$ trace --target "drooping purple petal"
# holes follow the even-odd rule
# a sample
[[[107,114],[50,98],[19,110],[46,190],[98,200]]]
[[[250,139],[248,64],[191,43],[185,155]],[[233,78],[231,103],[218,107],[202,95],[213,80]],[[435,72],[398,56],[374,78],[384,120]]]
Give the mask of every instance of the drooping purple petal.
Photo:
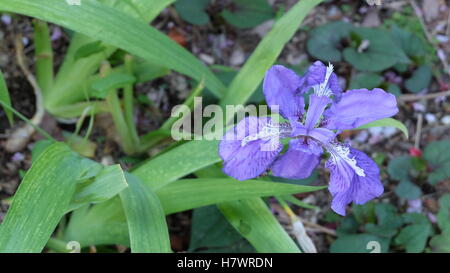
[[[290,143],[288,150],[274,162],[273,166],[271,167],[273,175],[289,179],[304,179],[310,176],[312,172],[317,166],[320,162],[320,154],[318,155],[313,153],[297,150],[299,139],[292,139]]]
[[[383,118],[387,118],[395,115],[398,111],[397,102],[395,96],[386,92],[378,88],[372,89],[374,90],[362,89],[349,90],[343,94],[341,100],[337,103],[332,104],[330,108],[325,111],[325,115],[327,122],[326,128],[336,130],[340,130],[353,129],[363,125]]]
[[[235,127],[227,132],[219,145],[219,154],[223,161],[223,170],[226,174],[239,180],[244,180],[256,177],[265,171],[270,166],[281,151],[283,147],[278,138],[265,139],[261,139],[257,137],[262,130],[272,119],[266,117],[262,118],[252,117],[248,117],[239,122]],[[254,138],[248,138],[249,136]]]
[[[327,71],[327,67],[320,61],[316,61],[315,63],[310,66],[305,76],[306,80],[306,84],[309,88],[313,86],[321,84],[325,81]],[[342,89],[339,84],[338,76],[334,73],[332,73],[328,81],[328,87],[332,92],[334,96],[334,101],[339,101],[341,97]]]
[[[375,162],[364,153],[358,150],[349,147],[339,146],[344,149],[337,152],[341,157],[335,154],[331,151],[331,156],[325,166],[330,169],[330,179],[329,190],[333,197],[331,208],[337,213],[341,215],[346,215],[345,207],[352,202],[359,204],[363,204],[379,196],[383,193],[384,189],[379,177],[379,169]],[[345,151],[349,152],[345,155]]]
[[[301,89],[304,83],[304,78],[299,77],[295,72],[280,65],[273,65],[266,73],[263,85],[263,89],[267,104],[268,104],[272,111],[278,110],[273,107],[278,105],[279,109],[279,113],[285,118],[288,119],[294,117],[299,117],[304,111],[304,100]]]

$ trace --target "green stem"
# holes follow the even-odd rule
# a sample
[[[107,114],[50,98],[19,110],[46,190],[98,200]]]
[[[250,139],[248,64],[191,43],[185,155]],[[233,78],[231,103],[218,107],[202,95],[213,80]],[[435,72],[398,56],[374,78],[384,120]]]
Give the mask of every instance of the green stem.
[[[130,154],[130,155],[136,153],[136,147],[134,146],[134,142],[132,137],[129,133],[128,126],[125,119],[122,109],[121,103],[117,93],[117,90],[113,89],[114,90],[110,90],[106,98],[106,101],[109,107],[109,110],[112,116],[115,127],[116,127],[116,131],[119,136],[121,140],[122,147],[125,153]],[[111,68],[108,62],[107,64],[102,65],[101,70],[101,76],[105,77],[111,72]]]
[[[49,30],[47,23],[39,20],[34,20],[34,34],[35,48],[36,70],[36,75],[38,84],[42,90],[43,96],[49,90],[50,90],[53,84],[54,71],[53,70],[53,52],[52,48],[50,35]]]
[[[48,242],[47,243],[46,247],[58,253],[69,253],[69,251],[67,248],[67,243],[61,240],[54,238],[50,238]]]
[[[125,86],[123,90],[124,102],[124,109],[125,119],[127,124],[134,143],[132,144],[136,147],[140,146],[139,145],[139,138],[133,117],[134,113],[133,102],[133,83]],[[133,57],[130,55],[126,55],[124,60],[126,73],[133,75]]]

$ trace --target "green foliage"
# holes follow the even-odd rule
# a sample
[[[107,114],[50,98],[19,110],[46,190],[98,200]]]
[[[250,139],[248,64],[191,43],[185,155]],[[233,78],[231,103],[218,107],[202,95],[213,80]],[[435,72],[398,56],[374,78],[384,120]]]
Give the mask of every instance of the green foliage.
[[[68,208],[71,199],[76,189],[77,182],[80,178],[80,158],[65,145],[61,143],[56,143],[47,148],[39,157],[25,176],[14,197],[12,204],[7,213],[0,227],[0,252],[23,252],[32,253],[41,252],[46,244],[61,218]]]
[[[310,37],[307,42],[307,49],[309,53],[314,57],[323,61],[338,62],[342,60],[342,54],[341,52],[342,48],[341,44],[343,40],[349,37],[350,31],[354,28],[351,24],[340,21],[329,23],[314,29],[315,30],[310,31],[309,36]]]
[[[400,156],[402,157],[395,158],[390,161],[388,167],[388,172],[391,178],[400,182],[395,191],[399,197],[411,200],[416,199],[420,196],[422,192],[419,187],[411,182],[414,180],[414,173],[418,173],[417,172],[414,167],[414,158],[407,156]]]
[[[383,81],[383,76],[382,78],[379,74],[373,73],[361,73],[352,77],[350,84],[349,89],[358,89],[363,88],[372,89],[380,86],[380,85]]]
[[[232,9],[225,9],[221,14],[227,22],[236,27],[241,28],[251,28],[256,26],[268,20],[273,18],[275,14],[272,8],[268,3],[267,0],[233,0],[233,4]]]
[[[325,187],[301,186],[282,183],[277,183],[258,181],[253,180],[239,181],[229,178],[203,178],[201,179],[184,179],[173,182],[161,188],[156,191],[161,201],[167,215],[168,214],[208,205],[244,199],[248,199],[256,197],[261,197],[299,193],[308,192],[319,190]]]
[[[424,250],[429,236],[432,235],[432,227],[426,216],[416,213],[409,213],[402,216],[405,223],[409,224],[401,230],[395,239],[395,244],[398,245],[404,246],[404,247],[408,253],[419,253]]]
[[[164,212],[160,202],[156,194],[147,187],[142,184],[140,180],[127,173],[126,177],[129,184],[129,188],[121,192],[120,195],[122,202],[128,225],[131,251],[135,253],[152,253],[171,252],[170,242],[167,225]]]
[[[294,6],[281,18],[275,23],[271,31],[262,40],[229,86],[227,91],[220,103],[221,106],[230,105],[245,104],[262,81],[266,71],[272,66],[281,52],[284,46],[292,37],[309,11],[322,1],[320,0],[313,0],[309,1],[300,1]]]
[[[10,107],[12,107],[9,92],[6,83],[4,79],[3,73],[0,70],[0,101]],[[13,112],[5,107],[3,107],[9,122],[12,127],[13,124]]]
[[[428,162],[429,166],[432,170],[428,177],[428,182],[433,185],[437,183],[446,179],[450,178],[450,154],[442,151],[448,151],[450,148],[450,140],[441,140],[443,141],[438,141],[430,143],[425,147],[423,157]]]
[[[408,139],[409,135],[408,130],[405,125],[401,122],[392,118],[386,118],[378,120],[364,125],[354,129],[357,130],[366,129],[374,127],[393,127],[399,129]]]
[[[427,65],[423,65],[414,70],[414,71],[411,77],[405,81],[405,87],[409,92],[413,93],[417,93],[424,90],[425,89],[429,86],[432,78],[432,72],[431,68]]]
[[[426,216],[416,213],[408,213],[400,215],[395,207],[390,204],[381,203],[377,204],[370,202],[363,205],[353,205],[353,213],[340,220],[340,224],[337,230],[338,238],[331,246],[330,252],[365,252],[376,251],[369,242],[374,241],[379,244],[381,252],[388,252],[390,248],[395,247],[406,250],[409,253],[414,253],[423,252],[429,237],[433,235],[433,231],[432,226]]]
[[[343,50],[344,59],[360,71],[370,71],[375,72],[384,70],[398,63],[406,63],[410,61],[402,50],[392,39],[391,35],[386,31],[382,29],[364,28],[360,27],[352,30],[351,34],[357,42],[355,47],[349,47]],[[365,41],[368,46],[363,46]]]
[[[116,89],[125,87],[127,85],[135,83],[136,78],[128,74],[122,73],[112,73],[104,77],[99,79],[93,82],[91,86],[93,91],[90,95],[95,98],[103,99],[107,97],[110,91]]]
[[[383,238],[370,234],[350,234],[341,236],[331,245],[330,252],[335,253],[370,253],[373,249],[371,246],[370,242],[379,242],[381,249],[379,250],[383,253],[388,252],[389,242],[387,239]]]
[[[238,253],[243,252],[247,253],[255,251],[253,247],[229,224],[225,218],[217,208],[216,206],[208,206],[206,207],[198,208],[194,210],[192,218],[191,237],[189,248],[190,252],[216,252]]]
[[[209,21],[209,16],[206,12],[206,9],[209,3],[209,0],[177,0],[174,5],[175,9],[181,17],[183,19],[192,24],[197,25],[203,25],[207,24],[210,20]]]
[[[443,252],[450,253],[450,194],[446,194],[440,198],[439,202],[440,208],[437,217],[438,225],[441,231],[441,233],[435,236],[431,239],[430,244],[432,248],[435,252]]]
[[[300,252],[299,248],[284,230],[280,224],[262,200],[258,198],[252,198],[218,204],[218,207],[233,227],[243,236],[247,239],[256,250],[258,252],[266,253],[269,252],[296,253]]]
[[[105,50],[106,48],[102,43],[101,41],[93,41],[93,42],[85,44],[76,50],[74,56],[74,60],[76,61],[80,59],[88,57],[101,52]]]

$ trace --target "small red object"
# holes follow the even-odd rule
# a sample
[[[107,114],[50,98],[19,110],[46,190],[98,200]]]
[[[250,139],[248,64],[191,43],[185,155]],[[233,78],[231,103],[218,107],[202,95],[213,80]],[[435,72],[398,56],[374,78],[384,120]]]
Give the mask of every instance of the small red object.
[[[409,152],[410,156],[415,157],[420,157],[422,156],[422,152],[421,150],[414,147],[411,147],[409,150]]]

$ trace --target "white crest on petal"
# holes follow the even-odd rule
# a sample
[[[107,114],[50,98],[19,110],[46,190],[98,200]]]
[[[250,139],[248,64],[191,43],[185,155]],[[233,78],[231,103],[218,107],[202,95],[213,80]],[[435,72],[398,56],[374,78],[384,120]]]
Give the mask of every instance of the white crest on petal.
[[[358,166],[355,157],[351,157],[350,152],[350,148],[347,146],[341,144],[335,143],[331,143],[326,147],[331,156],[330,159],[334,165],[338,165],[338,163],[342,160],[346,162],[355,172],[358,176],[365,177],[365,173],[363,169]]]
[[[331,76],[334,70],[334,67],[330,62],[326,69],[326,73],[325,78],[323,82],[317,85],[313,86],[314,92],[317,96],[325,96],[329,97],[333,94],[331,90],[328,86],[328,83]]]
[[[268,141],[270,142],[261,146],[265,146],[261,148],[265,151],[270,151],[277,149],[280,138],[286,137],[290,135],[292,129],[288,123],[282,123],[280,124],[269,122],[258,132],[254,134],[249,135],[242,139],[241,143],[241,147],[243,147],[249,143],[256,140],[261,140]]]

